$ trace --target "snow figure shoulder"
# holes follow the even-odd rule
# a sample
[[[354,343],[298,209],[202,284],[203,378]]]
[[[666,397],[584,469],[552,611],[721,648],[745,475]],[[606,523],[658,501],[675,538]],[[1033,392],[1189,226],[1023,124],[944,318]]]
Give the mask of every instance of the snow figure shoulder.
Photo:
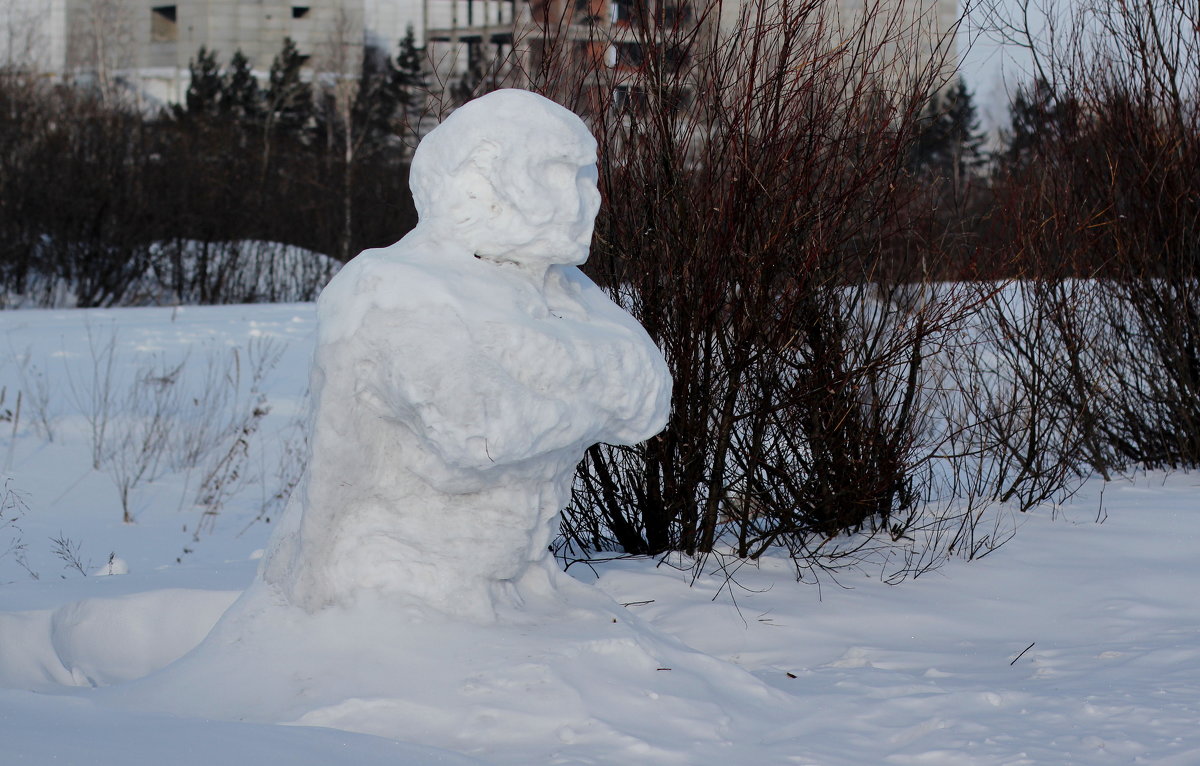
[[[577,115],[530,92],[502,89],[462,106],[422,141],[413,160],[411,180],[419,225],[396,245],[359,254],[330,282],[318,301],[318,341],[312,377],[314,408],[310,463],[263,564],[261,577],[288,601],[311,612],[333,604],[350,605],[363,594],[484,621],[494,619],[497,606],[549,585],[556,576],[547,549],[560,510],[567,501],[574,468],[587,446],[600,442],[631,444],[652,436],[666,424],[671,380],[660,352],[639,324],[575,267],[586,260],[598,205],[596,143]]]

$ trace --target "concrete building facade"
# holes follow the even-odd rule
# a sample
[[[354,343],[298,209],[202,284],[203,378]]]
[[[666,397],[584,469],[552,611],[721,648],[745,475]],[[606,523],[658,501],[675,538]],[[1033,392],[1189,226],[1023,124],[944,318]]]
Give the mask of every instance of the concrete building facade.
[[[364,44],[393,56],[408,27],[412,27],[418,46],[426,46],[433,87],[448,85],[470,69],[481,70],[500,84],[521,85],[519,72],[537,69],[539,51],[552,44],[562,45],[615,69],[635,69],[642,54],[627,32],[632,14],[651,12],[663,23],[696,23],[703,14],[715,35],[728,35],[742,13],[775,0],[727,0],[716,16],[701,13],[704,0],[174,0],[0,0],[0,66],[28,66],[44,72],[94,79],[103,87],[121,87],[157,102],[181,101],[188,85],[188,65],[202,46],[217,52],[223,63],[238,49],[249,58],[256,72],[263,76],[288,36],[294,40],[314,71],[353,71],[360,61]],[[952,30],[958,11],[956,0],[828,0],[829,15],[837,24],[854,25],[868,7],[912,29],[913,51],[896,51],[897,61],[941,54],[953,66],[955,55]]]
[[[928,79],[947,81],[956,69],[955,27],[958,16],[958,0],[826,0],[817,11],[805,0],[525,0],[425,0],[440,12],[427,14],[426,37],[443,81],[482,62],[483,73],[497,84],[520,84],[520,72],[536,72],[547,55],[572,58],[583,70],[618,72],[617,99],[637,92],[637,73],[649,56],[671,55],[669,39],[690,38],[692,28],[718,45],[738,45],[747,24],[769,28],[787,18],[799,18],[830,51],[846,44],[871,46],[873,37],[880,47],[870,56],[873,68],[892,71],[896,75],[936,69],[943,74]],[[614,77],[600,76],[601,87],[611,87]]]
[[[48,73],[97,80],[104,86],[116,84],[162,103],[180,101],[187,88],[189,64],[202,46],[217,52],[224,63],[239,49],[263,76],[286,38],[292,39],[313,70],[353,70],[361,60],[363,45],[371,45],[393,55],[408,26],[412,26],[420,44],[424,28],[423,0],[133,0],[0,0],[0,66],[25,67]]]

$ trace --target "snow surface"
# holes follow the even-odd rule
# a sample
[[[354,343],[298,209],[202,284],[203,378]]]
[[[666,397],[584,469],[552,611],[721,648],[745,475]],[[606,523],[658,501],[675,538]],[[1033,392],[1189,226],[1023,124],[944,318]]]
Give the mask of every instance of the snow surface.
[[[574,267],[585,258],[597,204],[593,142],[575,116],[531,94],[503,90],[462,108],[421,144],[412,174],[422,224],[399,244],[363,254],[335,277],[316,306],[291,306],[0,313],[9,353],[0,357],[0,422],[6,479],[0,491],[0,732],[5,763],[592,764],[1011,764],[1200,763],[1200,599],[1188,585],[1199,572],[1200,500],[1193,475],[1153,475],[1107,486],[1093,481],[1066,507],[1013,517],[1017,539],[975,564],[956,561],[900,587],[886,586],[871,565],[817,588],[795,584],[789,561],[769,556],[753,565],[715,557],[698,577],[683,560],[611,560],[560,571],[547,551],[576,461],[592,442],[634,443],[665,424],[671,384],[660,355],[643,330]],[[303,387],[311,367],[311,409]]]
[[[303,700],[307,689],[323,688],[327,703],[296,716],[320,727],[232,721],[238,711],[207,717],[133,709],[118,694],[132,683],[93,689],[98,671],[136,675],[203,640],[223,607],[251,584],[273,524],[253,522],[274,490],[277,445],[292,437],[315,342],[315,310],[310,304],[195,308],[0,312],[0,383],[8,392],[0,411],[12,409],[16,390],[25,391],[19,425],[0,421],[0,456],[29,509],[16,520],[35,581],[7,550],[17,528],[0,526],[0,727],[4,764],[433,764],[812,764],[822,766],[877,764],[1157,764],[1189,766],[1200,762],[1200,600],[1191,584],[1200,578],[1200,480],[1193,474],[1153,474],[1107,485],[1090,481],[1067,507],[1012,515],[1021,528],[1011,542],[977,563],[958,561],[900,586],[885,585],[872,570],[817,587],[794,584],[787,562],[773,557],[735,570],[732,584],[717,570],[689,585],[691,573],[645,559],[572,566],[570,574],[628,607],[611,607],[607,625],[595,610],[515,624],[493,632],[433,615],[399,635],[396,616],[337,627],[333,617],[300,636],[274,625],[278,644],[256,656]],[[261,387],[270,411],[252,438],[246,477],[198,541],[193,536],[200,509],[190,503],[199,471],[171,470],[133,490],[136,524],[122,524],[119,499],[106,469],[92,470],[88,426],[66,380],[68,370],[82,392],[91,385],[91,336],[98,346],[116,340],[115,380],[121,393],[147,364],[186,364],[178,380],[190,397],[201,398],[209,351],[231,354],[266,340],[288,345]],[[176,690],[170,710],[232,694],[247,704],[262,673],[247,679],[200,675]],[[666,648],[735,693],[703,705],[705,676],[639,664],[672,639],[745,670],[747,677],[672,645]],[[52,555],[52,536],[76,541],[88,574],[104,566],[110,551],[128,564],[128,575],[87,578]],[[491,652],[491,666],[443,674],[407,656],[419,642],[435,661],[467,662],[481,647]],[[40,429],[31,400],[40,372],[50,385],[52,442]],[[331,688],[359,680],[369,692],[332,702]],[[321,661],[302,658],[299,640],[330,645]],[[401,717],[408,740],[370,734]],[[756,721],[765,700],[780,711]],[[472,729],[449,731],[462,712]],[[103,617],[104,629],[92,634],[88,620]],[[197,421],[186,417],[176,430],[194,430]]]
[[[130,283],[120,301],[123,306],[165,306],[203,302],[289,302],[309,300],[319,292],[320,288],[342,265],[334,258],[296,246],[264,240],[204,241],[183,239],[155,242],[145,248],[149,267]],[[23,294],[0,289],[0,309],[53,308],[75,308],[79,300],[70,282],[54,274],[39,273],[35,266],[25,276]],[[56,256],[39,247],[32,260],[52,262]]]

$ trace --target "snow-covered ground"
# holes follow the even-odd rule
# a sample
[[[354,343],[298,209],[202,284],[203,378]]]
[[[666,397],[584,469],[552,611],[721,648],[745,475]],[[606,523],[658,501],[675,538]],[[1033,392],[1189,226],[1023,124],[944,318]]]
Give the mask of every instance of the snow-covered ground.
[[[612,764],[1200,764],[1200,557],[1200,478],[1193,474],[1144,475],[1106,485],[1089,481],[1067,506],[1014,516],[1018,535],[978,563],[955,561],[897,587],[868,570],[816,586],[795,584],[786,561],[771,559],[699,577],[670,561],[617,560],[569,572],[612,597],[615,638],[603,639],[602,628],[545,615],[501,630],[454,623],[406,625],[404,615],[383,615],[371,625],[327,623],[328,633],[295,641],[278,625],[279,654],[261,658],[289,677],[299,706],[307,688],[341,688],[345,699],[307,716],[276,716],[282,727],[245,712],[256,691],[225,675],[208,684],[185,672],[170,710],[205,709],[201,717],[132,705],[139,680],[196,646],[253,575],[280,506],[274,494],[295,478],[314,325],[311,304],[198,308],[0,312],[0,473],[0,762],[37,764]],[[476,652],[515,660],[464,680],[438,668]],[[689,664],[690,672],[645,665],[636,645],[657,648]],[[353,646],[338,662],[305,661],[304,646]],[[390,644],[354,631],[401,631],[404,640]],[[704,671],[714,680],[707,691],[694,684]],[[225,711],[211,708],[225,698],[240,700]],[[674,638],[720,662],[670,644]],[[147,429],[156,412],[167,428]]]

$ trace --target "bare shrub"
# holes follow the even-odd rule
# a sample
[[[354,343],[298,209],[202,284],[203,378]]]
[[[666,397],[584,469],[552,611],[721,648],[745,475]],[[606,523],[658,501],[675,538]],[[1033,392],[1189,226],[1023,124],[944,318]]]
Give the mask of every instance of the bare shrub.
[[[54,422],[55,418],[53,385],[46,371],[34,364],[32,350],[27,349],[20,353],[14,353],[21,389],[28,407],[32,410],[32,420],[35,428],[47,442],[54,442]]]
[[[232,400],[236,399],[240,385],[240,372],[239,357],[236,350],[226,353],[209,348],[205,354],[202,375],[189,381],[188,387],[190,395],[181,402],[177,427],[173,430],[169,451],[172,467],[179,471],[197,468],[223,440],[232,428],[230,412],[233,408]]]
[[[20,520],[30,512],[25,495],[13,487],[11,477],[6,477],[0,493],[0,559],[10,556],[34,580],[39,579],[39,575],[30,566],[27,559],[28,547],[23,538]]]
[[[939,401],[946,345],[980,301],[974,290],[932,285],[944,252],[915,229],[922,185],[906,170],[917,117],[945,74],[939,46],[902,10],[850,20],[831,17],[824,2],[760,2],[725,8],[719,4],[692,6],[696,22],[635,1],[630,21],[584,47],[556,32],[548,16],[531,76],[539,88],[588,116],[600,143],[602,207],[588,269],[639,319],[663,350],[675,380],[671,419],[664,433],[637,447],[593,446],[581,465],[562,533],[574,551],[617,550],[645,555],[677,550],[702,557],[726,545],[739,557],[755,557],[775,546],[788,551],[799,573],[861,561],[867,553],[929,533],[932,559],[909,559],[915,571],[942,555],[961,524],[975,524],[971,508],[954,507],[958,455],[947,453],[951,435],[977,424],[949,424]],[[998,533],[979,536],[976,551],[1005,539]],[[605,52],[614,48],[618,63],[606,66]],[[933,57],[914,54],[923,42]],[[975,491],[990,499],[990,484]]]
[[[116,370],[119,366],[116,332],[100,337],[86,324],[91,365],[90,380],[66,369],[69,389],[89,428],[95,470],[104,470],[116,485],[125,523],[134,522],[132,501],[135,489],[156,480],[168,471],[201,472],[195,503],[203,508],[206,519],[213,520],[226,500],[245,486],[251,438],[270,409],[264,392],[266,380],[281,358],[287,345],[267,336],[252,337],[245,347],[208,351],[199,377],[192,373],[191,352],[176,362],[161,356],[142,366],[131,380],[118,379]],[[186,478],[183,493],[190,491]]]
[[[201,481],[195,497],[195,505],[201,509],[201,518],[194,527],[193,538],[198,541],[201,535],[214,529],[217,517],[226,501],[242,489],[250,479],[246,472],[250,462],[251,439],[259,428],[261,419],[269,413],[265,396],[260,395],[251,409],[238,424],[228,446],[207,469]]]
[[[7,396],[7,387],[0,388],[0,422],[11,422],[12,426],[9,441],[9,447],[4,466],[5,470],[11,470],[15,449],[20,421],[22,400],[22,391],[18,390],[12,410],[4,407]]]
[[[1131,466],[1179,468],[1200,463],[1200,224],[1200,56],[1194,4],[1171,0],[1160,2],[1075,4],[1069,7],[1070,27],[1053,29],[1042,39],[1026,37],[1042,79],[1022,92],[1015,103],[1009,145],[997,177],[996,246],[1020,262],[1032,281],[1024,293],[1033,313],[1046,318],[1041,337],[1021,341],[1027,346],[1041,345],[1058,359],[1054,374],[1029,382],[1048,398],[1060,422],[1073,422],[1078,431],[1077,461],[1106,475]],[[1021,25],[1008,19],[1010,32]]]
[[[372,53],[358,80],[346,76],[356,63],[343,56],[339,64],[350,68],[313,86],[299,77],[303,58],[293,45],[280,52],[267,88],[259,87],[249,61],[237,52],[223,69],[212,52],[198,51],[186,106],[160,111],[124,98],[111,70],[111,51],[87,53],[94,88],[84,78],[57,84],[26,61],[16,69],[0,68],[0,290],[0,306],[101,306],[312,299],[342,259],[363,249],[393,243],[416,223],[407,187],[410,142],[394,135],[419,122],[420,54],[410,43],[393,64],[386,54]]]
[[[77,381],[70,365],[64,366],[69,391],[78,411],[84,416],[89,428],[93,470],[99,470],[104,461],[107,448],[108,427],[116,404],[115,371],[117,335],[115,329],[110,329],[106,336],[99,337],[90,322],[85,322],[85,331],[88,341],[91,368],[83,373],[84,377]]]
[[[179,383],[186,361],[175,365],[161,360],[140,370],[124,401],[112,417],[109,439],[106,444],[102,464],[116,485],[121,503],[124,523],[134,523],[131,502],[133,490],[140,484],[153,481],[167,465],[164,460],[179,411],[182,393]]]
[[[81,543],[72,540],[60,531],[59,535],[51,538],[53,556],[63,562],[64,569],[73,570],[86,577],[91,566],[90,562],[85,564],[81,555]]]
[[[294,418],[275,438],[279,448],[278,459],[272,470],[262,467],[262,484],[263,492],[258,513],[239,534],[243,534],[256,523],[269,523],[283,512],[292,494],[300,483],[308,463],[309,452],[307,415],[301,415]]]
[[[957,426],[949,436],[948,445],[965,469],[954,478],[961,485],[953,490],[954,494],[1012,504],[1022,512],[1046,502],[1059,502],[1068,497],[1088,473],[1085,411],[1064,405],[1059,393],[1073,382],[1072,361],[1060,342],[1059,328],[1068,320],[1072,294],[1070,282],[1017,281],[985,289],[978,311],[966,329],[965,341],[949,350],[947,385],[948,422]]]
[[[278,363],[287,345],[265,335],[250,338],[245,348],[209,349],[205,356],[202,375],[188,381],[187,388],[191,395],[181,406],[170,448],[172,463],[177,470],[194,469],[203,466],[213,453],[225,448],[229,439],[241,430],[246,412],[260,407],[265,380]]]
[[[270,409],[264,390],[266,378],[278,363],[287,346],[269,337],[254,337],[246,346],[244,379],[248,389],[242,394],[243,376],[242,356],[236,348],[232,353],[234,377],[225,379],[233,395],[227,408],[219,417],[227,420],[228,425],[219,432],[219,440],[213,444],[212,455],[202,468],[202,476],[192,504],[201,511],[201,518],[193,527],[193,537],[197,542],[203,534],[211,532],[225,503],[255,479],[265,480],[265,476],[255,476],[250,472],[253,465],[253,441]],[[276,477],[285,483],[287,494],[296,480],[281,473]],[[282,446],[284,466],[290,444]],[[202,417],[211,417],[212,413],[207,408],[200,413]]]

